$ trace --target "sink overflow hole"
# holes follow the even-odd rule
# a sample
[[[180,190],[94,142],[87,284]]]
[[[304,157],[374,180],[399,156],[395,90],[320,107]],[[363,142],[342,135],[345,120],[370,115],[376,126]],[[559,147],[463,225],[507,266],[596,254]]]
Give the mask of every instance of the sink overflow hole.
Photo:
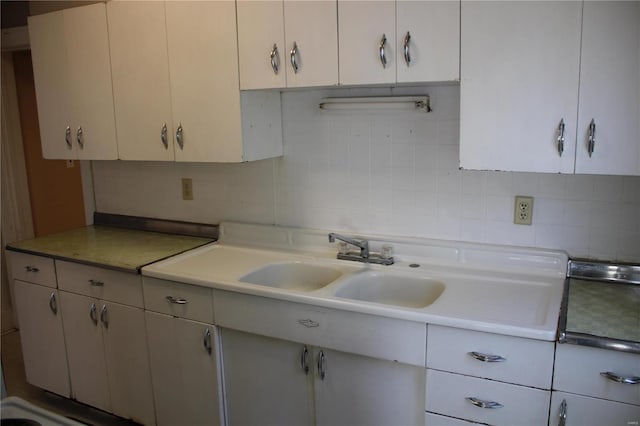
[[[417,268],[420,267],[420,264],[412,263],[414,264],[410,264],[409,267],[413,268]]]

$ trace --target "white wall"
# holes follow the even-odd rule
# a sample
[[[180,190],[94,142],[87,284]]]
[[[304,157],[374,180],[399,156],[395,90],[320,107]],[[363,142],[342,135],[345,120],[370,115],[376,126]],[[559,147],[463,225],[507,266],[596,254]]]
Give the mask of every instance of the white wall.
[[[459,86],[429,86],[421,88],[295,91],[283,94],[284,143],[285,155],[281,158],[241,164],[186,164],[130,162],[93,162],[96,207],[97,211],[213,223],[229,220],[318,228],[329,228],[362,233],[391,234],[564,249],[574,256],[640,261],[640,228],[636,224],[640,209],[640,177],[628,177],[465,171],[458,171]],[[431,95],[433,112],[429,114],[410,113],[320,112],[316,105],[326,96],[405,94],[427,93]],[[513,199],[516,194],[534,196],[533,226],[513,225]],[[193,178],[194,201],[181,200],[180,180],[183,176]]]

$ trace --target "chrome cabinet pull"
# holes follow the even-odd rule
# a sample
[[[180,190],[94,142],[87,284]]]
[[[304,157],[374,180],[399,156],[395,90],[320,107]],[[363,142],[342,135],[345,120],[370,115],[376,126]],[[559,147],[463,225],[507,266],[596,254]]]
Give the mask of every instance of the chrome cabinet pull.
[[[167,148],[168,150],[168,129],[166,123],[164,123],[161,130],[161,140],[166,150]]]
[[[498,355],[486,354],[474,351],[470,352],[468,352],[468,356],[469,355],[475,359],[484,362],[488,362],[492,363],[497,362],[502,362],[507,360],[503,357]]]
[[[83,130],[81,126],[77,128],[76,135],[77,142],[80,148],[83,149],[84,147],[84,141]]]
[[[184,148],[183,133],[183,129],[180,123],[176,131],[176,140],[181,150]]]
[[[35,267],[34,267],[27,265],[25,268],[26,272],[32,272],[34,273],[39,272],[39,268]]]
[[[68,149],[70,150],[72,149],[71,130],[70,126],[67,126],[65,130],[65,141]]]
[[[90,308],[89,316],[93,323],[97,326],[98,322],[97,313],[97,308],[95,303],[91,303]]]
[[[170,296],[166,296],[166,300],[171,303],[176,304],[183,305],[188,303],[188,301],[187,300],[183,298],[179,298],[177,299],[172,296],[168,295]]]
[[[385,48],[387,40],[386,38],[386,34],[383,34],[382,38],[379,45],[379,50],[380,60],[383,67],[384,68],[386,68],[387,61],[385,52]]]
[[[589,125],[588,136],[588,151],[589,157],[591,157],[594,151],[595,145],[596,125],[594,119],[592,119]]]
[[[88,281],[90,285],[98,287],[104,286],[104,282],[92,279],[89,279]]]
[[[404,58],[407,66],[410,66],[411,59],[410,54],[410,46],[409,48],[411,37],[409,32],[408,30],[405,36],[403,46]]]
[[[204,347],[208,354],[211,355],[212,353],[211,335],[211,331],[208,327],[205,331],[203,341]]]
[[[559,156],[562,156],[564,150],[564,146],[565,136],[564,137],[565,130],[565,126],[564,119],[561,119],[561,120],[558,127],[557,148]]]
[[[563,399],[562,404],[561,402],[558,422],[558,426],[566,426],[567,414],[567,405],[566,400]]]
[[[108,328],[109,323],[108,321],[107,306],[105,305],[104,304],[101,310],[100,319],[103,324],[104,324],[105,328]]]
[[[54,291],[50,294],[49,305],[50,309],[54,315],[57,315],[57,310],[58,312],[57,306],[57,302]]]
[[[318,355],[317,367],[318,373],[318,374],[321,380],[324,380],[326,374],[325,357],[324,353],[321,349]]]
[[[601,372],[600,375],[612,381],[624,384],[635,385],[640,383],[640,377],[636,376],[622,376],[612,372],[608,371],[606,372]]]
[[[308,375],[309,369],[308,360],[308,356],[309,352],[307,347],[306,344],[303,348],[301,355],[301,365],[303,372],[304,370],[305,375]]]
[[[277,45],[278,44],[274,43],[272,50],[270,53],[270,61],[273,72],[277,75],[279,71],[280,63],[280,59]]]
[[[290,52],[290,62],[292,67],[294,71],[294,73],[298,73],[299,66],[297,62],[298,47],[296,42],[294,40],[293,46]]]
[[[466,397],[465,399],[475,406],[480,408],[491,409],[496,409],[501,408],[504,406],[498,402],[483,400],[473,397]]]

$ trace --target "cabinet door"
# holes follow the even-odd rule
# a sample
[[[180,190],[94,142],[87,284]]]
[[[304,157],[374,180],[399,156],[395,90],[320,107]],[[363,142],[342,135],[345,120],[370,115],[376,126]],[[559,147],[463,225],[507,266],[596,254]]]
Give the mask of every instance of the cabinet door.
[[[640,81],[640,1],[585,1],[583,13],[582,49],[580,73],[580,99],[577,136],[576,159],[576,173],[640,175]],[[589,128],[592,119],[595,125],[595,142],[592,155],[589,155]]]
[[[425,423],[425,372],[424,368],[329,350],[323,349],[315,351],[315,373],[316,418],[318,426],[342,424],[355,425],[388,424],[416,425]]]
[[[242,140],[240,116],[240,102],[236,32],[235,2],[231,1],[189,1],[183,2],[171,1],[166,3],[167,21],[167,34],[170,70],[172,106],[176,136],[175,160],[182,161],[242,162]]]
[[[470,169],[573,173],[574,168],[575,137],[581,28],[581,2],[484,2],[463,1],[461,20],[461,48],[460,167]],[[560,156],[557,143],[559,125],[562,119],[565,124],[563,152]]]
[[[284,4],[284,15],[286,46],[285,50],[287,87],[327,86],[338,84],[337,4],[335,0],[331,1],[316,0],[304,1],[286,0]],[[294,70],[291,59],[293,55],[297,66],[297,72]],[[295,44],[297,48],[296,55],[291,54]]]
[[[228,425],[313,425],[312,382],[313,367],[311,348],[307,349],[307,364],[309,368],[306,374],[302,364],[304,345],[287,341],[234,331],[227,329],[221,329],[222,346]]]
[[[552,392],[549,426],[563,425],[570,426],[591,426],[614,425],[623,425],[637,424],[640,419],[640,406],[627,404],[606,400],[577,395],[561,392]],[[561,422],[561,417],[565,419],[564,423]]]
[[[60,308],[63,313],[63,326],[66,342],[72,393],[73,397],[79,401],[106,411],[111,411],[110,393],[107,378],[107,367],[104,354],[104,347],[102,337],[102,328],[99,322],[99,300],[66,292],[60,291]]]
[[[169,315],[145,312],[147,326],[151,371],[156,407],[157,425],[197,424],[218,425],[223,424],[220,373],[218,336],[216,327],[208,324],[167,316]]]
[[[238,41],[239,58],[240,86],[241,90],[254,89],[279,88],[286,87],[286,75],[285,68],[289,57],[285,46],[284,33],[283,0],[237,0],[237,9]],[[272,67],[272,54],[274,63]]]
[[[70,397],[69,375],[60,308],[58,301],[58,290],[17,280],[14,280],[14,292],[16,307],[20,328],[20,337],[27,381],[36,386],[66,397]]]
[[[460,1],[416,1],[398,0],[397,5],[397,79],[398,83],[409,82],[438,81],[458,81],[460,77]],[[491,56],[494,52],[484,54]]]
[[[64,10],[65,28],[68,65],[69,90],[71,102],[72,131],[74,143],[77,147],[77,158],[82,159],[109,160],[118,158],[109,50],[105,4],[99,3],[91,5]]]
[[[395,26],[396,1],[366,1],[338,0],[339,45],[339,62],[340,84],[346,85],[355,84],[365,84],[396,83],[396,60],[400,51],[396,51]]]
[[[70,99],[67,51],[65,41],[65,24],[63,11],[29,17],[28,24],[34,76],[43,158],[72,159],[76,158],[76,143],[73,144],[70,111]]]
[[[152,1],[109,1],[107,7],[110,49],[118,149],[120,159],[131,160],[174,160],[172,120],[164,2]],[[163,142],[162,134],[165,124],[167,128],[166,146]]]
[[[100,320],[103,330],[104,346],[113,413],[146,425],[155,423],[154,404],[152,391],[144,314],[143,309],[108,302],[100,301]]]

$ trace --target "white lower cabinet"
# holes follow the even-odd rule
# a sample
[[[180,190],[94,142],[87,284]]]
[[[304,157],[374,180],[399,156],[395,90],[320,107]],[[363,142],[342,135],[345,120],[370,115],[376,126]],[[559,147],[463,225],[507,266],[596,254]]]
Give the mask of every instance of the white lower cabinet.
[[[219,360],[218,333],[217,328],[213,325],[147,311],[146,316],[151,373],[156,406],[157,425],[224,425],[224,418],[221,401],[221,377]]]
[[[640,406],[567,393],[563,392],[553,392],[550,411],[549,426],[596,426],[609,425],[613,426],[618,425],[622,426],[633,425],[637,425],[640,420]]]
[[[60,290],[60,305],[64,312],[63,325],[66,340],[71,386],[74,398],[79,401],[146,425],[155,423],[149,366],[144,313],[141,308],[124,305]]]
[[[270,424],[323,425],[394,424],[413,425],[424,424],[424,368],[347,353],[228,329],[221,329],[225,377],[225,387],[229,425],[265,425]]]

